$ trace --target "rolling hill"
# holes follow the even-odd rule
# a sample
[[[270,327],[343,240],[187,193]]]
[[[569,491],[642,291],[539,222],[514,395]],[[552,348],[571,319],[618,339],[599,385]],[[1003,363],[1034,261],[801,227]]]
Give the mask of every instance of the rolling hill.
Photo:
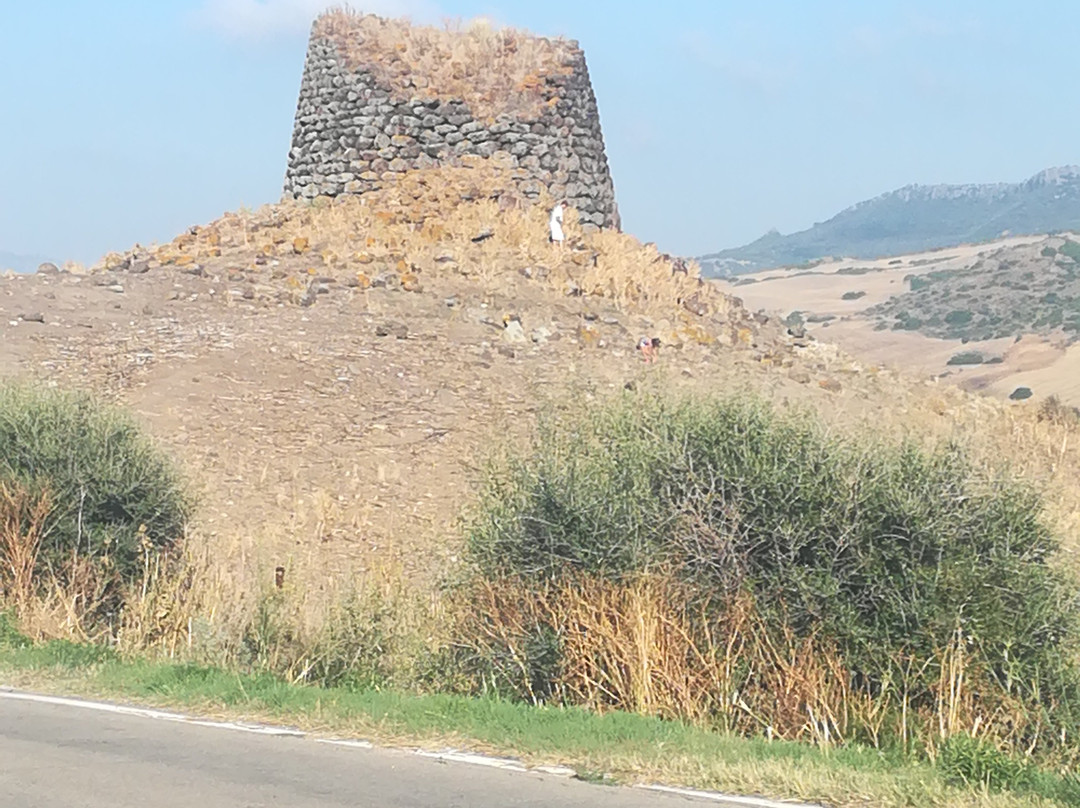
[[[803,264],[830,257],[870,259],[996,239],[1005,235],[1051,233],[1055,231],[1080,229],[1080,165],[1046,169],[1023,182],[957,185],[911,185],[859,203],[806,230],[784,236],[775,230],[747,245],[701,256],[698,260],[705,275],[727,277],[768,268]]]

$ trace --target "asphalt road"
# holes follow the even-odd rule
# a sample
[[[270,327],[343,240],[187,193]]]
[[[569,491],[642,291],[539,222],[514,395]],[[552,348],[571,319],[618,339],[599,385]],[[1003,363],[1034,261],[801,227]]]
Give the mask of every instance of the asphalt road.
[[[633,789],[601,786],[553,775],[507,771],[465,763],[447,763],[403,751],[335,746],[304,737],[271,736],[62,705],[0,698],[0,806],[7,808],[258,808],[271,805],[292,808],[445,808],[462,805],[483,808],[559,806],[570,808],[688,808],[719,803]]]

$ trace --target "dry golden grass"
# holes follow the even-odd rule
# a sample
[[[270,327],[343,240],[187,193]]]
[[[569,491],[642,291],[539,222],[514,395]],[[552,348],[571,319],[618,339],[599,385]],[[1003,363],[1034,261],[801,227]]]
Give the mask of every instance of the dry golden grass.
[[[535,661],[527,647],[538,626],[553,626],[561,657],[551,696],[601,712],[616,710],[689,721],[741,734],[808,742],[824,748],[855,740],[875,746],[897,738],[906,745],[913,740],[932,752],[941,741],[958,733],[986,739],[1020,753],[1030,750],[1018,747],[1034,721],[1021,704],[991,692],[989,672],[975,669],[965,653],[965,639],[959,635],[929,662],[941,675],[932,689],[933,704],[913,705],[908,688],[919,686],[922,670],[905,669],[903,660],[897,660],[895,679],[887,679],[874,689],[860,688],[834,647],[813,635],[800,637],[789,629],[767,623],[744,596],[728,604],[720,618],[701,604],[701,593],[667,575],[651,573],[616,582],[584,577],[537,585],[514,580],[476,583],[459,618],[460,638],[480,659],[504,659],[501,670],[512,688],[537,703],[546,698],[535,690]]]
[[[504,112],[532,120],[557,99],[556,88],[548,78],[571,73],[573,61],[581,53],[565,40],[542,38],[509,28],[496,29],[481,19],[466,26],[448,24],[443,28],[410,25],[406,20],[391,20],[338,8],[325,13],[315,22],[314,35],[330,40],[351,66],[372,70],[380,81],[402,98],[423,97],[464,100],[477,118],[492,118]]]
[[[40,545],[51,508],[50,497],[46,494],[35,496],[23,487],[0,483],[0,599],[9,599],[17,609],[26,609],[34,596],[34,572],[37,562]]]

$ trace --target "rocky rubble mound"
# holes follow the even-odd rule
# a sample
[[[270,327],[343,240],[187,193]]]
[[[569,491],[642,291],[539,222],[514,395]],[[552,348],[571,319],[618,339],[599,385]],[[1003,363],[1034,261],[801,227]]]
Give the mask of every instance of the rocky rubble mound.
[[[107,255],[96,270],[140,273],[170,268],[196,276],[216,275],[233,284],[225,294],[258,305],[313,305],[335,289],[364,290],[381,287],[421,294],[436,280],[463,279],[513,295],[515,288],[533,287],[545,293],[604,302],[618,310],[642,315],[657,326],[657,336],[667,345],[686,343],[769,347],[781,351],[788,343],[778,324],[746,311],[739,300],[724,294],[701,278],[696,265],[659,252],[656,247],[615,231],[584,231],[570,210],[565,244],[555,246],[548,241],[547,210],[551,198],[543,196],[539,205],[526,204],[515,190],[523,172],[480,158],[464,158],[455,165],[408,173],[390,187],[358,197],[322,198],[311,204],[287,201],[251,212],[229,213],[208,225],[192,227],[167,244]]]

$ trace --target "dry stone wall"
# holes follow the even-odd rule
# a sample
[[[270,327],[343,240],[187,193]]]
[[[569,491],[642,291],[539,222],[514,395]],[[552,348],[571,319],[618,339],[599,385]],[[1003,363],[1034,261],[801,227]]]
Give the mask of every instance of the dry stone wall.
[[[381,79],[378,67],[352,64],[335,39],[322,34],[316,22],[308,48],[285,181],[285,195],[297,198],[359,194],[379,189],[409,171],[454,163],[464,155],[476,155],[518,170],[518,190],[525,198],[536,199],[545,187],[553,198],[566,198],[586,228],[620,226],[597,107],[583,51],[573,42],[568,42],[564,67],[541,75],[549,101],[528,112],[504,112],[481,119],[465,100],[417,93],[408,97]],[[522,106],[507,98],[508,111]]]

